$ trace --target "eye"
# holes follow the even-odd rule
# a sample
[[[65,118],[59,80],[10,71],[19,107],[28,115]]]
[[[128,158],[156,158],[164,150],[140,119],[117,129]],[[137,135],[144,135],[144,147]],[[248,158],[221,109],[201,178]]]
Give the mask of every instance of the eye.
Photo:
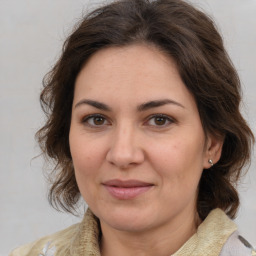
[[[165,127],[171,124],[172,123],[174,123],[174,120],[170,117],[166,115],[162,114],[156,114],[151,116],[150,116],[146,123],[150,126],[154,126]]]
[[[109,125],[109,123],[105,117],[101,115],[97,114],[95,114],[87,116],[81,121],[85,124],[92,127],[100,127],[105,125]]]

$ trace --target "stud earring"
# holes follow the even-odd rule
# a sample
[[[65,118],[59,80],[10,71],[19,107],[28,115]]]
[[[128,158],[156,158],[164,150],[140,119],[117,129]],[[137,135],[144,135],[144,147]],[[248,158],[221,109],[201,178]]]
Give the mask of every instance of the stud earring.
[[[209,159],[208,162],[212,167],[214,165],[212,159]]]

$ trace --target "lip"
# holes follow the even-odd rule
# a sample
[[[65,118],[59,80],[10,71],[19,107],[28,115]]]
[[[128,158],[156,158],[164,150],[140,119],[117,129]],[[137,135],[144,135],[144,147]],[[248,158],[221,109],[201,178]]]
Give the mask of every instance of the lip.
[[[127,200],[135,198],[151,189],[154,185],[150,183],[144,182],[137,180],[130,180],[122,181],[124,180],[113,179],[115,180],[110,180],[103,183],[103,184],[106,189],[110,194],[112,196],[117,199],[123,200]]]

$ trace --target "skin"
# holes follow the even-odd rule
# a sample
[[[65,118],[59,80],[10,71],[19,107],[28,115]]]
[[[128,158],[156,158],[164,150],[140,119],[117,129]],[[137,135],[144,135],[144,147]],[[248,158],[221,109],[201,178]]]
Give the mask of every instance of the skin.
[[[70,146],[77,182],[83,198],[100,221],[102,232],[101,251],[103,255],[170,255],[179,249],[196,231],[197,227],[200,223],[196,209],[197,188],[203,169],[210,168],[209,159],[216,163],[220,158],[222,142],[213,136],[205,136],[195,101],[181,79],[174,61],[153,47],[144,45],[133,45],[124,47],[114,47],[101,50],[91,57],[81,71],[76,79],[70,130]],[[125,180],[139,180],[151,185],[149,189],[133,198],[127,199],[119,199],[113,196],[103,184],[111,179]]]

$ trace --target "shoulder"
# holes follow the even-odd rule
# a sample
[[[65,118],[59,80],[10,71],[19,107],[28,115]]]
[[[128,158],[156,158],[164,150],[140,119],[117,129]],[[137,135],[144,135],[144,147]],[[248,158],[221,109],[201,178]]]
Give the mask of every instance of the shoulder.
[[[49,256],[53,255],[56,250],[56,248],[62,248],[61,251],[69,250],[68,249],[71,242],[79,231],[79,224],[76,224],[71,226],[66,229],[60,231],[48,236],[46,236],[38,240],[28,244],[22,246],[17,248],[10,253],[9,256],[38,256],[49,255]]]
[[[96,216],[88,209],[85,214],[83,219],[80,223],[73,225],[66,229],[58,232],[49,236],[44,237],[32,243],[18,248],[13,251],[9,256],[60,256],[91,255],[95,255],[99,256],[100,254],[98,242],[99,241],[100,231],[98,220]]]
[[[240,255],[247,256],[256,256],[256,251],[248,241],[240,235],[238,231],[233,232],[231,235],[227,240],[224,245],[221,251],[220,256],[242,256]]]

